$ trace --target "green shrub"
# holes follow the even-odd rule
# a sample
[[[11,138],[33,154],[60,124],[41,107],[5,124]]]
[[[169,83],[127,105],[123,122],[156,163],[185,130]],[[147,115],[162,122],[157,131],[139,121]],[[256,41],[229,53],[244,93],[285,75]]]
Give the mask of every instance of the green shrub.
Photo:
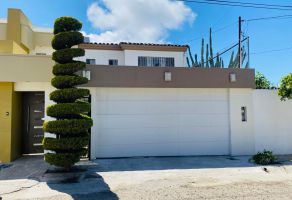
[[[61,32],[55,35],[52,41],[52,47],[56,50],[64,49],[66,48],[70,48],[75,45],[77,45],[81,43],[83,43],[84,38],[82,34],[82,33],[75,31],[71,31],[73,32]]]
[[[52,47],[57,50],[52,54],[52,59],[57,62],[53,68],[53,74],[56,76],[51,80],[51,84],[58,89],[50,93],[50,99],[56,102],[57,104],[47,107],[47,115],[56,118],[54,121],[46,121],[43,126],[44,131],[55,134],[57,138],[44,138],[43,143],[44,148],[50,152],[45,154],[45,160],[50,164],[68,169],[73,165],[80,160],[80,156],[86,155],[88,142],[89,130],[93,123],[91,118],[86,115],[90,110],[90,104],[85,102],[81,102],[81,98],[89,95],[90,94],[88,89],[81,89],[74,87],[88,82],[88,79],[80,76],[74,73],[85,68],[86,64],[83,62],[74,60],[75,57],[84,56],[85,52],[84,49],[75,48],[71,48],[72,46],[77,45],[83,42],[83,37],[81,33],[77,32],[81,29],[82,25],[78,20],[70,17],[64,17],[56,19],[54,26],[54,33],[55,35],[52,41]]]
[[[54,34],[57,34],[61,32],[76,31],[77,31],[81,30],[82,26],[82,23],[76,19],[71,17],[60,17],[55,20],[54,27]]]
[[[83,115],[83,117],[79,119],[64,119],[53,121],[48,121],[43,124],[44,131],[51,133],[55,133],[61,135],[75,135],[85,133],[90,129],[93,124],[92,119],[89,117]]]
[[[45,161],[49,163],[50,164],[60,167],[62,167],[66,169],[70,169],[74,164],[80,160],[80,154],[76,153],[59,153],[55,154],[51,153],[46,153],[44,157],[45,157]]]
[[[90,112],[91,107],[90,103],[84,102],[77,102],[75,103],[61,103],[52,105],[48,107],[47,108],[47,115],[53,117],[61,119],[66,118],[72,118],[80,116],[80,113],[86,113]]]
[[[275,155],[274,156],[272,151],[268,151],[264,150],[263,152],[259,152],[255,155],[252,158],[252,159],[256,164],[265,165],[272,164],[276,162],[277,161],[277,157]]]
[[[74,88],[65,88],[67,89],[56,90],[50,93],[50,100],[51,100],[57,103],[72,103],[76,101],[76,100],[87,96],[91,93],[90,92],[88,89]]]
[[[64,64],[55,64],[53,68],[53,74],[56,75],[71,75],[77,72],[78,71],[82,70],[86,68],[86,64],[84,62],[76,61],[76,62]]]
[[[74,57],[80,57],[85,55],[85,53],[84,49],[76,48],[67,48],[65,49],[58,50],[54,52],[53,51],[52,59],[57,62],[63,64],[67,63],[72,62]]]
[[[262,73],[258,72],[257,71],[255,78],[256,89],[269,89],[271,88],[271,84],[270,82]]]
[[[63,76],[55,76],[51,81],[52,86],[53,86],[59,89],[68,88],[70,88],[74,86],[84,84],[88,82],[88,79],[86,77],[82,77],[77,75],[71,75],[73,76],[67,75]]]
[[[281,81],[280,87],[278,91],[278,95],[279,95],[282,101],[289,100],[287,99],[292,99],[292,73],[291,73],[288,75],[283,77]]]
[[[89,141],[89,140],[88,136],[81,136],[83,137],[66,138],[62,138],[58,139],[54,138],[44,138],[43,141],[43,145],[44,149],[47,149],[55,151],[62,150],[79,150],[83,149],[84,146],[88,145]]]

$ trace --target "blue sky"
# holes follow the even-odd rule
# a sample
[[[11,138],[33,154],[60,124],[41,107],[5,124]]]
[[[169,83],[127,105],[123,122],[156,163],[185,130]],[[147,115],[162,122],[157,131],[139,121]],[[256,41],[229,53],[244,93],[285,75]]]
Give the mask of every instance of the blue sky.
[[[244,19],[275,16],[279,15],[292,14],[292,11],[283,11],[242,8],[223,6],[207,5],[191,3],[185,3],[184,7],[174,10],[170,17],[163,12],[159,12],[158,16],[147,16],[148,12],[142,13],[144,7],[140,5],[139,12],[134,12],[140,4],[132,4],[135,0],[125,0],[125,2],[130,3],[126,8],[135,10],[130,15],[131,22],[122,25],[127,28],[127,24],[129,24],[128,29],[132,29],[133,25],[141,24],[142,28],[144,28],[143,24],[153,32],[146,36],[149,41],[160,41],[190,45],[194,53],[199,53],[201,45],[201,36],[208,40],[208,30],[210,26],[214,31],[226,26],[226,28],[213,34],[213,47],[215,52],[219,52],[237,41],[238,35],[237,22],[239,14]],[[20,8],[26,14],[35,26],[48,27],[52,27],[55,18],[62,16],[72,16],[77,18],[83,22],[83,30],[88,34],[94,34],[99,35],[98,39],[107,37],[100,37],[100,34],[108,31],[110,36],[114,34],[124,33],[128,30],[119,30],[111,32],[111,29],[117,29],[117,25],[113,23],[111,26],[107,26],[107,22],[109,22],[116,16],[111,16],[99,17],[109,12],[111,8],[99,1],[87,0],[44,0],[40,1],[32,0],[0,0],[0,18],[6,18],[7,12],[7,8]],[[250,37],[250,50],[251,54],[250,61],[251,67],[265,74],[273,83],[277,84],[282,76],[292,72],[292,48],[288,49],[292,44],[292,18],[289,19],[256,21],[247,23],[243,23],[243,32]],[[251,1],[252,3],[289,4],[290,0],[280,0],[276,1],[266,0]],[[153,10],[164,8],[169,5],[158,4],[163,0],[152,0]],[[92,12],[91,19],[88,15],[88,8],[98,1],[95,7],[92,7]],[[287,49],[283,51],[269,52],[263,51]],[[160,23],[167,28],[158,30]],[[132,34],[146,33],[150,32],[146,30],[138,32]],[[105,10],[101,12],[96,17],[95,12]],[[174,23],[167,22],[168,17]],[[160,18],[165,18],[166,21],[159,21]],[[227,57],[225,63],[230,62]],[[120,9],[121,14],[124,9]],[[114,38],[118,40],[116,36],[109,39]],[[123,0],[117,1],[122,3]],[[170,6],[169,9],[174,9]]]

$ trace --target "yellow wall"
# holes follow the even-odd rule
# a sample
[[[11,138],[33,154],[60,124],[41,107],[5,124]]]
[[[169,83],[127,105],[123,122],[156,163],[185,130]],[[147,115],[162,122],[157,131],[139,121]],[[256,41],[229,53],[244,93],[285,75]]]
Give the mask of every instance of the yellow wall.
[[[21,120],[22,114],[21,116],[22,110],[21,108],[22,104],[21,93],[14,92],[14,84],[10,82],[0,82],[0,162],[9,162],[17,158],[21,155],[21,146],[22,148],[21,139]]]
[[[13,83],[2,82],[2,84],[0,81],[0,161],[3,162],[9,162],[11,159],[11,125],[12,125],[11,121],[12,103]],[[7,113],[8,111],[9,115],[7,117]]]
[[[15,92],[13,92],[12,95],[12,111],[11,116],[12,120],[11,122],[12,126],[11,135],[11,157],[10,155],[11,160],[14,160],[22,155],[22,97],[21,93]]]
[[[29,51],[25,49],[27,48],[22,47],[15,42],[11,40],[0,40],[0,53],[9,54],[27,54],[28,52]]]

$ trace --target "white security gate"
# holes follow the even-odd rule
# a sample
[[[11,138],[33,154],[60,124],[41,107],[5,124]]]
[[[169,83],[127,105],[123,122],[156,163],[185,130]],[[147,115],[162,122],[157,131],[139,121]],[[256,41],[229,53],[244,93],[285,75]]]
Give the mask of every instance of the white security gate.
[[[91,150],[92,158],[101,157],[154,156],[202,155],[225,155],[229,154],[229,127],[228,104],[228,89],[184,89],[162,88],[95,88],[91,90],[92,96],[92,116],[94,121],[94,125],[92,129],[92,141]]]

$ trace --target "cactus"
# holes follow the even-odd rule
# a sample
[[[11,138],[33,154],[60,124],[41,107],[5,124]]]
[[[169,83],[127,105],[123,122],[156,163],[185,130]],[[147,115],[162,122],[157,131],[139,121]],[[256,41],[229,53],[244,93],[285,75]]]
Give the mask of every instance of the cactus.
[[[205,62],[204,61],[204,39],[202,39],[201,50],[201,65],[199,66],[204,67]]]
[[[195,56],[195,65],[193,66],[198,67],[200,66],[198,62],[198,57],[196,53]]]
[[[195,64],[193,58],[190,47],[188,47],[189,58],[190,58],[191,62],[191,66],[195,66],[193,65]],[[189,59],[187,58],[187,62],[190,68],[190,66]]]
[[[212,39],[212,29],[210,28],[209,32],[209,36],[210,50],[210,57],[213,58],[213,54]],[[210,61],[210,67],[214,67],[214,61],[212,58]]]
[[[209,68],[209,48],[207,43],[206,48],[206,68]]]

